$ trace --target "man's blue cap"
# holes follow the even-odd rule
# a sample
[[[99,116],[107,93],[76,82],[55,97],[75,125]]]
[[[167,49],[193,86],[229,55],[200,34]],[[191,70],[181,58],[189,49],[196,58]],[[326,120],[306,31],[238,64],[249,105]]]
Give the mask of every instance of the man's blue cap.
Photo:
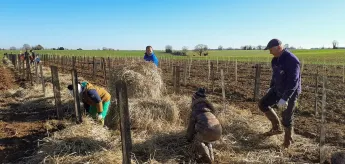
[[[283,43],[278,39],[272,39],[272,41],[271,39],[264,50],[267,50],[273,47],[281,45]]]

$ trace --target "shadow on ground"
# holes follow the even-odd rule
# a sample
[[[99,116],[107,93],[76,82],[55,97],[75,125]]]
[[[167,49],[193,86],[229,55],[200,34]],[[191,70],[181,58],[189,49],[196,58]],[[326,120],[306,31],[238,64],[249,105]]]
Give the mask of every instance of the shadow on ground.
[[[8,102],[5,109],[0,109],[0,131],[0,163],[14,163],[28,156],[31,156],[37,148],[37,141],[47,136],[48,134],[65,128],[63,124],[58,121],[58,123],[49,129],[44,125],[49,121],[57,120],[56,108],[54,104],[54,97],[43,97],[43,95],[38,94],[30,97],[24,98],[21,102],[20,100]],[[62,110],[67,111],[68,104],[62,104]],[[63,119],[69,119],[71,115],[66,114],[66,117]],[[12,97],[4,99],[13,99],[13,94]]]
[[[72,156],[81,157],[90,155],[99,152],[104,151],[105,148],[109,148],[108,143],[101,141],[95,140],[91,138],[81,137],[71,137],[73,138],[68,138],[59,140],[55,140],[43,143],[42,147],[39,149],[40,153],[34,154],[36,155],[28,160],[26,159],[20,161],[20,163],[41,163],[43,160],[47,163],[56,163],[55,159],[62,158],[68,156]]]
[[[37,145],[38,140],[43,138],[47,136],[47,132],[44,128],[37,130],[31,130],[29,133],[31,134],[20,137],[16,137],[16,136],[12,137],[2,138],[0,140],[0,147],[4,147],[6,149],[1,150],[0,153],[0,162],[3,163],[13,163],[18,162],[23,158],[29,156],[30,156],[34,153],[36,149],[38,144]],[[63,125],[55,127],[55,128],[50,130],[49,133],[53,133],[54,132],[65,128]]]
[[[183,132],[178,132],[180,133],[164,134],[158,134],[147,140],[141,143],[133,144],[133,151],[132,151],[135,156],[135,159],[140,163],[146,162],[149,161],[154,160],[161,163],[178,162],[188,162],[191,160],[190,157],[191,155],[189,151],[189,145],[185,137],[185,133]]]

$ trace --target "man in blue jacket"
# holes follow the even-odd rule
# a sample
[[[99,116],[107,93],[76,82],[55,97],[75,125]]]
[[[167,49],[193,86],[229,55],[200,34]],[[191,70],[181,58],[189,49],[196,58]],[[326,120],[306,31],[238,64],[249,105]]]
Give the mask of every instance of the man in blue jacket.
[[[158,59],[155,55],[151,46],[147,46],[146,49],[145,55],[144,56],[144,60],[147,61],[152,61],[158,68],[158,63],[159,63]]]
[[[271,39],[264,50],[269,50],[272,55],[274,56],[271,62],[272,69],[273,71],[270,86],[265,96],[260,100],[258,105],[260,109],[270,121],[272,124],[272,129],[264,134],[268,136],[284,133],[280,124],[279,118],[275,112],[271,107],[276,104],[279,109],[283,110],[282,115],[282,124],[283,124],[285,133],[283,147],[288,148],[293,142],[292,136],[293,130],[294,109],[298,98],[301,92],[301,83],[300,66],[300,62],[298,58],[292,53],[286,49],[284,49],[280,40],[276,39]]]

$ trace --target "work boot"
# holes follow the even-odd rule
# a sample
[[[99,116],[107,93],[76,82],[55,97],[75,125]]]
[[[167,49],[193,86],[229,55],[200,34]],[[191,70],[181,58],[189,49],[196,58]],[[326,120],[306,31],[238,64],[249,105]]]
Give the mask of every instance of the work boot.
[[[265,112],[265,116],[269,119],[272,125],[272,129],[267,132],[264,133],[265,136],[270,136],[280,134],[284,133],[283,132],[283,131],[281,127],[281,122],[280,124],[279,118],[275,112],[271,107],[269,110],[270,111]]]
[[[208,143],[208,146],[210,158],[213,163],[214,160],[214,154],[213,150],[212,145],[211,143]]]
[[[292,138],[293,132],[293,127],[291,126],[287,128],[287,127],[284,128],[285,134],[284,133],[284,138],[283,147],[286,148],[287,148],[294,142]]]
[[[200,155],[202,156],[203,161],[207,162],[208,163],[212,163],[210,152],[209,147],[205,145],[208,145],[204,143],[201,143],[202,149],[198,150],[200,151]]]

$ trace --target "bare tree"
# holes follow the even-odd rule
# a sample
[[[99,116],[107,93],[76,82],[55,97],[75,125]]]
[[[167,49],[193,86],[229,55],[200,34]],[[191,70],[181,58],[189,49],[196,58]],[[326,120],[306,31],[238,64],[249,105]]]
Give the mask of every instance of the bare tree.
[[[32,48],[32,49],[37,50],[43,50],[44,49],[42,45],[39,44],[33,47]]]
[[[333,45],[333,49],[337,49],[338,47],[338,43],[339,45],[338,41],[334,40],[332,43]]]
[[[219,45],[221,46],[218,46],[218,50],[223,50],[223,46]]]
[[[258,44],[257,49],[260,50],[264,49],[262,45],[259,45]]]
[[[285,44],[284,47],[285,48],[289,48],[289,44]]]
[[[185,57],[186,56],[188,51],[188,47],[184,46],[182,48],[182,53]]]
[[[182,51],[188,51],[188,47],[184,46],[182,47]]]
[[[194,50],[199,56],[203,56],[201,55],[208,50],[208,46],[203,44],[199,44],[195,46]]]
[[[12,46],[11,48],[10,46],[10,50],[16,50],[16,47]]]
[[[170,45],[166,45],[165,48],[166,53],[172,53],[172,46]]]
[[[24,50],[30,50],[31,48],[32,47],[28,44],[24,44],[22,48]]]

